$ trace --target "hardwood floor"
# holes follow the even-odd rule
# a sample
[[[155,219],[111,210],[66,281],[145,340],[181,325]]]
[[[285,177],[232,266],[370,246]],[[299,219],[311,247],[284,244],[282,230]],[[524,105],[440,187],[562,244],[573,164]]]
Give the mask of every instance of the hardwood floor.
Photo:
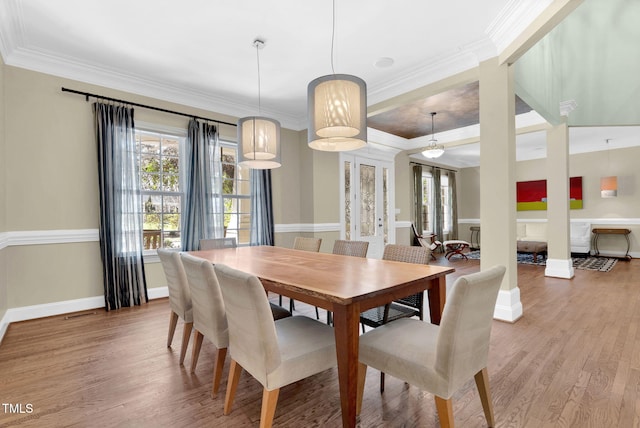
[[[82,427],[245,427],[258,425],[262,388],[251,376],[242,375],[233,410],[229,416],[221,415],[228,369],[226,362],[220,394],[214,399],[210,395],[214,348],[205,340],[195,374],[189,373],[191,344],[183,368],[178,365],[182,322],[170,349],[165,346],[170,313],[167,299],[159,299],[141,307],[109,313],[99,310],[11,324],[0,347],[0,427],[16,426],[49,427],[69,426]],[[577,270],[574,280],[544,278],[544,267],[520,265],[517,273],[525,317],[513,324],[494,321],[488,368],[497,427],[640,427],[640,308],[639,295],[640,261],[620,262],[608,273]],[[439,427],[433,396],[388,376],[384,394],[378,393],[378,371],[369,370],[359,427]],[[341,425],[337,378],[335,368],[281,389],[274,425],[280,427],[337,427]],[[458,427],[486,427],[486,423],[475,384],[472,379],[454,397],[454,418]],[[434,263],[454,265],[456,272],[447,279],[451,284],[456,276],[479,270],[479,262],[440,258]],[[315,308],[296,301],[296,310],[313,317]]]

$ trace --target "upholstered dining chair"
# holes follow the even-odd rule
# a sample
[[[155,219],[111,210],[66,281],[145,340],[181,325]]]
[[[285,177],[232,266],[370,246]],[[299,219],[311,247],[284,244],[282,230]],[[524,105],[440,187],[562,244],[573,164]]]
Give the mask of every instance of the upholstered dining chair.
[[[237,248],[237,242],[235,237],[230,237],[228,238],[220,238],[200,239],[199,243],[200,245],[200,250],[207,250],[225,248]]]
[[[384,306],[373,308],[361,313],[360,319],[364,334],[364,325],[375,328],[379,327],[384,324],[403,318],[410,318],[416,316],[422,321],[424,317],[424,293],[421,292],[416,294],[404,297]],[[385,246],[382,259],[385,260],[419,264],[429,264],[430,258],[430,251],[428,248],[403,245],[389,244]],[[380,375],[380,391],[384,392],[384,384],[385,376],[383,371]]]
[[[310,318],[301,316],[295,316],[274,321],[269,310],[268,299],[259,278],[218,263],[215,269],[221,288],[225,304],[229,330],[229,351],[231,362],[223,414],[228,415],[232,407],[240,376],[243,369],[261,383],[263,387],[260,427],[271,427],[275,412],[280,388],[315,374],[336,366],[335,338],[333,328]]]
[[[349,256],[366,258],[369,242],[365,241],[347,240],[336,240],[333,247],[332,254],[343,255]],[[327,324],[332,324],[332,313],[329,311],[327,311]]]
[[[494,310],[500,285],[505,272],[505,266],[496,266],[487,270],[459,277],[455,282],[446,301],[440,326],[413,319],[401,319],[360,335],[357,412],[360,413],[367,367],[370,366],[434,394],[441,427],[454,427],[452,396],[473,376],[475,380],[488,425],[494,427],[494,419],[487,368],[488,351]]]
[[[223,368],[228,348],[229,338],[225,308],[219,284],[212,263],[204,259],[195,257],[186,253],[182,253],[181,258],[191,291],[193,305],[194,341],[192,352],[191,373],[195,371],[204,336],[217,348],[216,360],[213,371],[212,397],[216,397],[219,387]]]
[[[180,365],[183,365],[193,325],[193,316],[191,295],[187,280],[180,257],[180,253],[176,251],[172,251],[160,248],[157,252],[163,268],[167,282],[169,294],[169,303],[171,310],[167,343],[167,347],[171,346],[177,324],[178,318],[182,319],[184,323],[182,341],[179,361]]]
[[[304,237],[296,237],[294,240],[293,249],[304,251],[319,252],[322,241],[322,238]],[[290,299],[289,311],[293,312],[295,308],[295,303],[294,299]],[[319,314],[317,306],[315,309],[316,313],[316,319],[319,319]],[[282,306],[282,295],[279,295],[279,305]]]

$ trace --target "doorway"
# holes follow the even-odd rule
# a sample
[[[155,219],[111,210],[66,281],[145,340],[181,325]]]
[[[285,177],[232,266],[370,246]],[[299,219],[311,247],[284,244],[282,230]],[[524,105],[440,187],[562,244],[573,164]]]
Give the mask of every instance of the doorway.
[[[341,154],[341,187],[342,191],[341,206],[341,239],[357,240],[370,242],[367,257],[374,258],[381,258],[386,244],[395,242],[395,215],[393,191],[394,187],[394,162],[354,155]]]

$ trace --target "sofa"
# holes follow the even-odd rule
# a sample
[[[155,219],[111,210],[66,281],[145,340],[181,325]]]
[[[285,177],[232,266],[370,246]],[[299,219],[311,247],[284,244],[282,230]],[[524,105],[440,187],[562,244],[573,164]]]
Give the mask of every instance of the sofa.
[[[570,221],[570,246],[572,254],[589,255],[591,247],[591,224],[587,222]],[[517,241],[530,241],[547,242],[547,222],[526,222],[518,221],[517,226]]]

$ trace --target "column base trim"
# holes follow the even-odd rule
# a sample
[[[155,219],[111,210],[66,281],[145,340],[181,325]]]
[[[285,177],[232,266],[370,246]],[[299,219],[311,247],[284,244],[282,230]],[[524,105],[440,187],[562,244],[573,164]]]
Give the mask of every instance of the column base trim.
[[[509,322],[514,322],[523,316],[523,308],[520,299],[520,291],[518,287],[516,287],[509,290],[500,290],[498,294],[497,300],[494,312],[494,319]]]
[[[546,264],[545,272],[545,276],[549,277],[553,277],[565,279],[570,279],[574,277],[575,273],[573,266],[573,263],[571,259],[547,259]]]

